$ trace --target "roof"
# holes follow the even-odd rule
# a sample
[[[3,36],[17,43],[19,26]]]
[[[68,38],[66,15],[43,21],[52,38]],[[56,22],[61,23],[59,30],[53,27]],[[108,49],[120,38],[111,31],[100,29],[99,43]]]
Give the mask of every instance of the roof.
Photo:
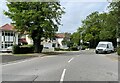
[[[111,43],[113,42],[104,41],[100,41],[99,44],[106,44]]]
[[[1,25],[0,30],[11,31],[15,31],[14,26],[10,24],[6,24],[2,26]]]
[[[55,37],[58,38],[64,38],[65,36],[65,34],[63,33],[62,33],[55,34]]]
[[[22,43],[27,43],[26,38],[23,38],[19,39],[19,42]]]

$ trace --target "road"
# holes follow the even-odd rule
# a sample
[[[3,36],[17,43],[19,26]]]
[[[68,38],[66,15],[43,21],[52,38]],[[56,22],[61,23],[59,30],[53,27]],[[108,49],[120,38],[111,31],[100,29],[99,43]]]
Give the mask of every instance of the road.
[[[108,57],[107,58],[105,54],[95,54],[94,51],[88,50],[87,51],[73,52],[68,52],[64,54],[49,56],[41,57],[37,57],[30,59],[14,63],[8,64],[2,66],[2,80],[5,81],[62,81],[60,82],[65,81],[118,81],[118,61],[114,59]]]

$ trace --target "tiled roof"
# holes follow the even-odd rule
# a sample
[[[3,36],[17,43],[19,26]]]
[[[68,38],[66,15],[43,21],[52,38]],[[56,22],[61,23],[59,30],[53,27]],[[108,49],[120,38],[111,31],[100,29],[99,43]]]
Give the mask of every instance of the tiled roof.
[[[2,26],[0,28],[2,30],[12,31],[15,31],[14,26],[13,26],[10,24],[6,24]]]
[[[59,33],[54,36],[57,38],[64,38],[65,36],[65,34],[63,33]]]
[[[19,42],[22,43],[27,43],[26,38],[23,38],[19,39]]]

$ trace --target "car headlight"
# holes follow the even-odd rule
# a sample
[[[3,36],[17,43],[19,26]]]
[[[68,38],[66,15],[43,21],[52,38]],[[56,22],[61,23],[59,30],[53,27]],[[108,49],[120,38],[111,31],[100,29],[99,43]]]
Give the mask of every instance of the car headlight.
[[[106,51],[106,49],[102,49],[105,51]]]

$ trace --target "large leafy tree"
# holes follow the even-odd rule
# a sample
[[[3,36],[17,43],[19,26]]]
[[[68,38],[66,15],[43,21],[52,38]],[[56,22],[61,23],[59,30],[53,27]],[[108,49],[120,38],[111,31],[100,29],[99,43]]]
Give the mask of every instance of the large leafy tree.
[[[82,23],[82,27],[84,28],[84,32],[83,37],[84,41],[89,42],[91,42],[91,46],[94,47],[95,47],[97,43],[95,42],[99,40],[99,35],[101,27],[100,22],[99,16],[99,12],[94,12],[92,13],[86,17],[87,18],[83,20]]]
[[[115,28],[116,22],[115,17],[111,14],[113,13],[108,12],[110,13],[106,13],[100,14],[100,17],[102,22],[100,23],[102,27],[99,35],[101,41],[102,40],[111,40],[112,38],[112,40],[115,39],[116,39],[116,26]]]
[[[84,42],[90,42],[90,46],[93,47],[95,47],[99,41],[103,40],[107,41],[111,41],[115,43],[116,43],[116,29],[115,24],[116,26],[116,19],[111,12],[107,13],[103,13],[95,12],[92,13],[86,17],[87,18],[82,21],[82,26],[78,29],[79,31],[79,33],[85,32],[82,34],[82,39],[84,39]]]
[[[113,26],[117,29],[117,38],[119,38],[120,40],[120,1],[119,0],[115,2],[111,2],[109,6],[110,11],[114,17],[116,21],[115,23],[117,23]],[[119,46],[120,46],[120,45],[119,44]]]
[[[30,34],[28,35],[33,39],[33,43],[35,48],[35,52],[38,53],[40,52],[40,48],[41,40],[42,37],[46,38],[49,37],[51,38],[58,29],[58,27],[60,24],[60,19],[63,13],[64,13],[63,8],[62,6],[61,8],[60,2],[10,2],[8,1],[7,5],[9,10],[5,12],[5,16],[6,15],[10,18],[12,19],[14,25],[19,32]]]
[[[80,34],[77,30],[77,32],[74,32],[71,36],[71,43],[72,41],[75,46],[80,44]]]

